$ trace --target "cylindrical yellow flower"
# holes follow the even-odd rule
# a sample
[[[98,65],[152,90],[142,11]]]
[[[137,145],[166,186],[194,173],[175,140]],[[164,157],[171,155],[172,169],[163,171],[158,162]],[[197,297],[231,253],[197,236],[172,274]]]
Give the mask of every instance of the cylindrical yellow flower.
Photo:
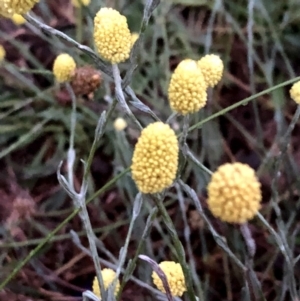
[[[208,185],[208,201],[207,199],[208,206],[213,215],[225,222],[242,224],[252,219],[257,213],[260,208],[260,203],[262,198],[261,191],[261,185],[257,178],[253,169],[248,165],[240,163],[227,163],[220,166],[212,176],[210,183]]]
[[[124,130],[127,126],[127,124],[126,120],[120,117],[118,118],[114,121],[114,126],[115,130],[119,132]]]
[[[88,6],[90,4],[90,0],[72,0],[72,4],[76,7],[77,7],[77,8],[81,6],[79,5]]]
[[[184,276],[182,268],[179,263],[176,263],[172,261],[164,261],[159,264],[159,265],[162,270],[165,274],[169,285],[172,296],[177,296],[181,297],[182,295],[186,290],[186,288]],[[157,287],[158,289],[164,293],[165,293],[165,288],[164,290],[163,284],[156,272],[152,272],[152,278],[154,283]]]
[[[169,125],[161,122],[155,122],[143,129],[141,135],[136,143],[133,155],[131,168],[132,172],[132,176],[139,190],[143,193],[158,193],[169,187],[175,179],[178,166],[178,158],[179,150],[178,141],[174,131],[170,127]]]
[[[207,93],[206,91],[207,87],[203,75],[201,71],[198,67],[196,62],[189,59],[187,59],[180,62],[172,75],[168,90],[168,94],[171,107],[173,110],[183,115],[194,113],[198,111],[205,106],[207,99]]]
[[[218,55],[211,54],[207,55],[206,55],[200,59],[197,63],[203,74],[205,80],[208,87],[214,87],[221,79],[223,74],[224,66],[222,61]]]
[[[12,15],[11,20],[17,25],[21,25],[25,23],[26,21],[26,20],[22,15],[18,14],[13,14],[13,17]]]
[[[7,17],[9,16],[13,16],[14,13],[19,14],[25,14],[30,11],[39,0],[1,0],[0,3],[1,5],[0,14]]]
[[[57,82],[61,83],[66,82],[71,80],[75,73],[76,65],[75,61],[74,60],[69,54],[64,53],[59,55],[58,55],[55,60],[53,66],[53,73]]]
[[[5,59],[6,53],[5,49],[1,44],[0,46],[0,63]]]
[[[112,269],[104,268],[101,272],[103,280],[103,282],[105,290],[107,290],[110,285],[112,284],[115,279],[116,274]],[[97,277],[95,277],[93,283],[93,293],[100,298],[101,298],[101,295],[100,286],[98,282]],[[118,293],[120,288],[120,283],[118,279],[117,281],[114,293],[115,297]]]
[[[126,17],[122,15],[117,11],[111,8],[101,8],[95,17],[94,22],[94,39],[95,45],[100,55],[106,60],[114,64],[122,62],[129,58],[131,49],[131,34],[129,30]]]
[[[300,81],[299,81],[295,83],[294,83],[291,88],[290,91],[290,97],[298,104],[300,104]]]

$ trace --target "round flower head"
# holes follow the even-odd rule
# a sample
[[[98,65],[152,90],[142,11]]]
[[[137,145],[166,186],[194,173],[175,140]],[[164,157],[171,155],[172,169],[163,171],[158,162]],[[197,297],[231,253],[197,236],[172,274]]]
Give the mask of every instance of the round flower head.
[[[172,75],[168,90],[169,99],[171,107],[173,110],[183,115],[194,113],[198,111],[205,106],[207,100],[206,85],[203,75],[201,71],[198,67],[196,62],[189,59],[187,59],[180,62]]]
[[[2,8],[0,10],[0,14],[1,14],[7,17],[9,16],[13,16],[14,13],[19,14],[24,14],[30,11],[39,0],[1,0],[0,3]]]
[[[219,56],[212,54],[208,55],[206,55],[200,59],[197,63],[203,74],[205,80],[208,87],[214,87],[221,79],[223,72],[224,66],[222,61]]]
[[[112,269],[104,268],[101,272],[103,280],[105,290],[107,290],[110,285],[112,284],[115,279],[116,274]],[[101,298],[101,294],[99,282],[98,283],[97,277],[95,277],[93,283],[93,293],[100,298]],[[114,293],[115,297],[118,293],[120,288],[120,283],[118,279],[117,281]]]
[[[159,193],[172,184],[176,176],[178,165],[178,156],[179,150],[178,141],[174,131],[170,127],[170,126],[161,122],[156,122],[149,125],[144,129],[142,131],[141,135],[136,143],[133,155],[131,168],[132,172],[132,176],[139,190],[143,193]]]
[[[300,104],[300,81],[299,81],[295,83],[294,83],[291,88],[290,91],[290,97],[298,104]]]
[[[114,126],[115,130],[119,132],[124,130],[127,126],[127,123],[125,119],[124,121],[124,119],[120,117],[118,118],[114,121]]]
[[[25,23],[26,21],[26,20],[22,15],[18,14],[13,14],[13,17],[12,15],[11,19],[15,24],[16,25],[21,25]]]
[[[58,55],[55,60],[53,66],[53,73],[57,81],[57,82],[61,83],[66,82],[71,80],[75,73],[76,65],[75,61],[74,60],[69,54],[64,53],[59,55]]]
[[[101,8],[94,18],[94,37],[95,45],[100,55],[106,60],[114,64],[122,62],[129,58],[130,53],[131,49],[131,34],[129,30],[126,17],[122,15],[117,11],[111,8]]]
[[[165,274],[169,285],[172,296],[177,296],[181,297],[182,295],[186,290],[184,276],[182,268],[179,263],[176,263],[172,261],[164,261],[159,264],[159,265],[162,270]],[[157,287],[158,289],[164,293],[165,293],[165,288],[164,290],[163,284],[156,272],[152,272],[152,278],[154,283]]]
[[[208,206],[213,215],[225,222],[242,224],[253,218],[257,213],[260,208],[260,204],[262,196],[261,193],[260,184],[253,169],[246,164],[238,163],[227,163],[220,166],[212,176],[210,183],[208,185]]]
[[[0,47],[0,63],[5,59],[6,53],[6,52],[3,46],[1,44]]]
[[[77,7],[77,8],[81,6],[79,5],[88,6],[90,4],[90,0],[72,0],[72,4],[76,7]]]

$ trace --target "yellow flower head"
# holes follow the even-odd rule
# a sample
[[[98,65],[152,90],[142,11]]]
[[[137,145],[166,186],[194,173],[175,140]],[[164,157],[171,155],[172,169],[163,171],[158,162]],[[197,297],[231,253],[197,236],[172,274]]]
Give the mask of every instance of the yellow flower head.
[[[114,121],[114,126],[115,130],[119,132],[124,130],[127,126],[127,123],[125,119],[124,121],[124,119],[120,117],[118,118]]]
[[[200,59],[197,63],[203,74],[205,80],[208,87],[213,87],[221,80],[223,72],[224,66],[222,61],[219,56],[212,54],[208,55],[206,55]]]
[[[30,11],[39,0],[0,0],[0,6],[1,4],[0,13],[1,14],[6,17],[11,16],[13,16],[14,13],[19,14],[25,14]]]
[[[260,184],[253,169],[246,164],[238,163],[227,163],[220,166],[212,176],[210,183],[208,185],[208,206],[214,216],[225,222],[242,224],[253,218],[257,213],[260,208],[260,203],[262,198]]]
[[[81,6],[79,5],[88,6],[90,4],[90,0],[72,0],[72,4],[76,7],[77,7],[77,8]]]
[[[159,264],[159,265],[162,270],[165,274],[169,285],[172,296],[177,296],[181,297],[182,295],[186,290],[186,288],[184,276],[182,268],[179,263],[176,263],[172,261],[164,261]],[[156,272],[152,272],[152,278],[154,283],[157,287],[158,289],[164,293],[165,293],[165,288],[164,290],[163,284]]]
[[[22,15],[18,14],[13,14],[13,17],[12,15],[11,20],[17,25],[21,25],[25,23],[26,21],[26,20]]]
[[[194,113],[198,111],[205,106],[207,99],[206,84],[203,75],[201,71],[198,67],[196,62],[189,59],[187,59],[180,62],[172,75],[168,90],[169,99],[171,107],[173,110],[183,115]]]
[[[112,284],[115,279],[116,274],[112,269],[104,268],[101,272],[103,280],[105,290],[107,290],[110,285]],[[99,297],[100,299],[101,297],[101,295],[100,286],[98,282],[97,277],[95,277],[93,283],[93,293]],[[117,281],[114,293],[115,297],[118,293],[120,288],[120,283],[118,279]]]
[[[291,88],[290,91],[290,97],[298,104],[300,104],[300,81],[299,81],[295,83],[294,83]]]
[[[6,53],[5,49],[1,44],[0,46],[0,63],[5,59]]]
[[[161,122],[156,122],[149,125],[144,129],[142,131],[141,135],[136,143],[133,155],[131,168],[132,172],[132,176],[139,190],[143,193],[159,193],[172,184],[176,176],[178,165],[178,156],[179,150],[178,141],[174,131],[170,127],[170,126]]]
[[[100,55],[106,60],[114,64],[122,62],[129,58],[131,49],[131,34],[129,30],[126,17],[122,15],[117,11],[111,8],[101,8],[94,18],[94,37],[95,45]]]
[[[53,66],[53,72],[57,82],[61,83],[66,82],[71,80],[75,72],[76,66],[76,64],[74,60],[69,54],[64,53],[59,55],[58,55],[55,60]]]

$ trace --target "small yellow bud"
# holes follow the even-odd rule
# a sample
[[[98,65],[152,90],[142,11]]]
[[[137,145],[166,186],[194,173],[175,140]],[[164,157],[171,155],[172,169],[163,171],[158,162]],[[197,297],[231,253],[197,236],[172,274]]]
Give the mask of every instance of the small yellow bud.
[[[205,80],[208,87],[213,87],[221,80],[223,72],[224,66],[222,61],[219,56],[212,54],[208,55],[206,55],[199,60],[198,62],[198,66],[201,70],[203,74]]]
[[[104,268],[101,272],[103,280],[105,290],[107,290],[110,285],[112,284],[115,279],[116,274],[112,269]],[[100,286],[98,282],[97,277],[95,277],[93,283],[93,293],[100,298],[101,298],[101,295]],[[117,293],[118,294],[120,287],[120,283],[118,279],[117,281],[114,293],[116,297]]]
[[[4,61],[6,54],[5,48],[1,45],[0,46],[0,64],[3,60]]]
[[[111,8],[101,8],[94,18],[94,37],[95,45],[100,55],[106,60],[114,64],[122,62],[129,58],[131,49],[131,35],[128,26],[126,17],[122,15],[117,11]]]
[[[198,111],[205,106],[207,99],[206,84],[203,76],[201,71],[198,67],[196,62],[189,59],[187,59],[180,62],[172,75],[168,90],[169,99],[171,107],[173,110],[183,115],[194,113]]]
[[[0,2],[1,6],[0,10],[0,14],[6,17],[13,16],[14,13],[19,14],[25,14],[30,11],[39,0],[1,0]]]
[[[90,0],[72,0],[72,4],[76,7],[77,7],[77,8],[81,6],[79,5],[88,6],[90,4]]]
[[[131,36],[131,47],[133,47],[133,46],[138,39],[139,38],[139,34],[137,33],[132,33]]]
[[[170,127],[169,125],[161,122],[155,122],[143,129],[134,150],[131,167],[133,180],[134,180],[139,190],[143,193],[158,193],[169,187],[175,179],[178,166],[178,156],[179,150],[178,141],[174,131]]]
[[[162,270],[165,274],[169,285],[172,296],[177,296],[181,297],[186,290],[186,288],[184,276],[182,268],[179,263],[176,263],[172,261],[164,261],[159,264],[159,265]],[[164,290],[163,284],[156,272],[152,272],[152,278],[154,283],[157,287],[158,289],[164,293],[165,293],[165,288]]]
[[[12,16],[12,14],[9,14],[3,5],[4,5],[1,1],[1,0],[0,1],[0,18],[1,16],[6,17],[8,18]]]
[[[53,73],[57,81],[57,82],[61,83],[66,82],[71,80],[75,73],[76,65],[75,61],[74,60],[69,54],[64,53],[59,55],[58,55],[55,60],[53,66]]]
[[[207,199],[208,206],[213,215],[225,222],[242,224],[252,219],[257,213],[260,208],[260,203],[262,198],[261,191],[261,186],[257,178],[253,169],[248,165],[240,163],[227,163],[220,166],[213,175],[207,189],[208,191],[208,201]]]
[[[124,121],[124,119],[119,117],[120,118],[117,118],[114,122],[114,127],[116,131],[122,131],[127,127],[127,123],[125,119]]]
[[[291,88],[290,91],[290,97],[298,104],[300,104],[300,81],[299,81],[295,83],[294,83]]]
[[[16,25],[21,25],[25,23],[26,21],[26,20],[22,15],[18,14],[13,14],[13,17],[12,15],[11,19],[15,24]]]

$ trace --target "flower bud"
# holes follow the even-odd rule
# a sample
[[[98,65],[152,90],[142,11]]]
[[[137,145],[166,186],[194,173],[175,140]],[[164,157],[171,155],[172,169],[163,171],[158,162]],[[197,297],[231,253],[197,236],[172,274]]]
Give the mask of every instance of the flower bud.
[[[94,37],[95,45],[100,55],[106,60],[114,64],[122,62],[129,58],[131,49],[131,34],[129,30],[126,17],[122,15],[117,11],[111,8],[105,8],[101,8],[94,18]]]
[[[0,46],[0,64],[3,60],[4,61],[6,54],[5,48],[1,45]]]
[[[16,25],[22,25],[27,22],[26,21],[26,20],[22,15],[18,14],[13,14],[13,17],[12,15],[11,19],[14,23]]]
[[[206,55],[199,60],[198,62],[198,66],[201,70],[204,77],[206,83],[208,87],[213,87],[221,80],[223,72],[224,66],[222,61],[219,56],[212,54],[208,54],[210,55]]]
[[[6,17],[13,16],[14,13],[23,15],[30,11],[39,0],[3,0],[1,1],[0,2],[1,7],[0,10],[0,14]]]
[[[208,206],[213,215],[225,222],[242,224],[252,219],[257,213],[260,208],[260,203],[262,198],[261,191],[261,186],[257,178],[253,169],[248,165],[240,163],[227,163],[220,166],[212,176],[210,183],[208,185],[208,201],[207,199]]]
[[[172,76],[171,79],[168,90],[169,99],[171,107],[174,111],[184,115],[197,112],[203,107],[204,107],[207,101],[207,94],[206,89],[207,87],[203,76],[201,71],[198,67],[196,62],[190,59],[186,59],[179,63]]]
[[[104,268],[101,272],[104,285],[104,289],[107,290],[110,285],[112,285],[112,284],[115,279],[116,274],[112,269]],[[93,293],[100,298],[101,298],[101,292],[99,283],[97,277],[95,277],[93,283]],[[120,287],[120,283],[118,279],[117,281],[114,293],[116,297],[117,293],[118,294]]]
[[[300,81],[299,81],[295,83],[294,83],[291,88],[290,91],[290,97],[298,104],[300,104]]]
[[[177,296],[181,297],[186,290],[186,288],[184,276],[182,268],[179,263],[176,263],[172,261],[164,261],[159,264],[159,266],[165,274],[169,285],[172,296]],[[163,284],[156,272],[153,272],[152,275],[153,281],[157,288],[164,293],[165,293],[165,288],[164,290]]]
[[[57,82],[61,83],[66,82],[71,80],[75,73],[76,65],[75,61],[74,60],[69,54],[65,53],[58,55],[55,60],[53,66],[53,73]]]
[[[175,179],[178,166],[178,156],[179,150],[178,141],[174,131],[170,127],[169,125],[161,122],[156,122],[149,125],[144,129],[142,131],[141,135],[136,143],[133,155],[131,168],[132,172],[132,176],[139,190],[143,193],[158,193],[169,187]]]

